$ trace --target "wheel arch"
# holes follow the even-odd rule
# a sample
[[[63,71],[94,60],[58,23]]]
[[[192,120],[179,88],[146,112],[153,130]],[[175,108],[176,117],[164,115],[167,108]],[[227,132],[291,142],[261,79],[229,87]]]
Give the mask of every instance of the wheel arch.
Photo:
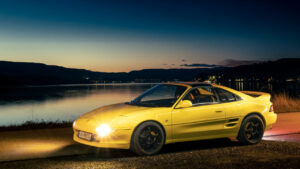
[[[164,134],[164,139],[165,137],[164,141],[164,145],[166,141],[166,131],[164,127],[159,121],[155,120],[146,120],[139,123],[139,124],[135,126],[133,132],[131,133],[130,142],[130,148],[132,145],[133,136],[137,128],[144,123],[149,122],[153,122],[158,124],[162,129]]]
[[[266,127],[266,122],[264,117],[261,113],[257,112],[253,112],[249,113],[243,118],[242,123],[248,116],[255,115],[259,116],[262,120],[264,124],[264,130]]]

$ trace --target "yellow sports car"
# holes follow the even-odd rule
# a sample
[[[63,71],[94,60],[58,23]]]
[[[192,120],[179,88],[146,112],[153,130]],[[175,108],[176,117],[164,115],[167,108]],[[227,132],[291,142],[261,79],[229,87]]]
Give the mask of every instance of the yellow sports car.
[[[265,130],[270,129],[277,119],[277,115],[274,113],[272,104],[270,101],[270,94],[260,92],[238,91],[223,86],[207,83],[168,83],[156,85],[144,93],[130,102],[117,104],[101,107],[85,114],[73,122],[74,136],[74,140],[80,143],[92,146],[99,147],[129,149],[140,155],[151,155],[159,152],[162,148],[164,144],[196,140],[220,138],[235,137],[240,141],[246,144],[256,144],[261,140]]]

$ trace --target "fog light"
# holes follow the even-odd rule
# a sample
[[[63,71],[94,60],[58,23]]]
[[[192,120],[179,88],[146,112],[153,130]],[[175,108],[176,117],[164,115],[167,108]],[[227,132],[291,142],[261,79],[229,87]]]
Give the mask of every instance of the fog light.
[[[104,124],[101,124],[100,126],[96,128],[97,135],[102,138],[103,137],[104,137],[110,134],[112,130],[111,129],[108,125]]]

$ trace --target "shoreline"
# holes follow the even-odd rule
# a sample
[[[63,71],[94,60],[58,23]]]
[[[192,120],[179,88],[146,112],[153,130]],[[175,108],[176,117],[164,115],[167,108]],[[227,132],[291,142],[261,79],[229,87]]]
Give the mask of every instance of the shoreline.
[[[57,84],[33,85],[25,85],[7,86],[0,86],[0,91],[1,89],[16,88],[39,88],[56,87],[69,87],[86,86],[115,86],[119,85],[123,86],[130,85],[150,85],[164,83],[166,82],[109,82],[107,83],[76,83],[72,84],[72,83],[61,84]]]
[[[67,128],[72,127],[73,121],[69,121],[55,122],[38,122],[28,121],[24,123],[19,125],[18,125],[0,126],[0,132],[11,131],[16,131],[29,130],[46,129],[64,128]],[[283,114],[296,113],[300,113],[300,112],[280,112],[275,114]]]
[[[72,127],[73,121],[69,121],[55,122],[38,122],[28,121],[23,124],[17,125],[4,126],[0,126],[0,132],[11,131],[19,131],[28,130],[45,129],[64,128],[67,128]]]

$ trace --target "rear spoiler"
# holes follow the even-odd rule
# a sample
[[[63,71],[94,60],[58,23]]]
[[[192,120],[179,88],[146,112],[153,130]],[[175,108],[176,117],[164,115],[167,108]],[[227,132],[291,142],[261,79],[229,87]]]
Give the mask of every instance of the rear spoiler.
[[[248,95],[253,97],[258,100],[269,101],[270,101],[271,97],[272,96],[268,93],[261,92],[251,91],[239,91],[241,92]]]

